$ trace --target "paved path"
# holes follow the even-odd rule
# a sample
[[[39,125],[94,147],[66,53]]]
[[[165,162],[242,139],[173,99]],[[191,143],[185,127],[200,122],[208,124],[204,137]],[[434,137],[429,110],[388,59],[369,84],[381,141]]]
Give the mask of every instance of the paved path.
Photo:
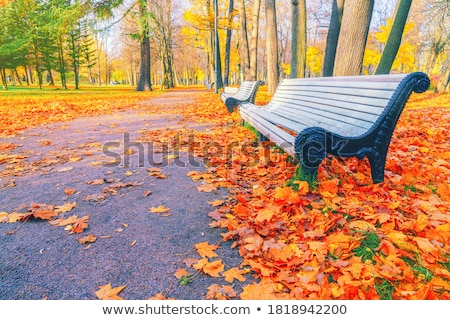
[[[77,203],[70,212],[61,213],[60,217],[89,215],[89,228],[82,234],[70,234],[61,227],[39,220],[32,220],[25,223],[0,223],[0,299],[96,299],[94,292],[101,286],[111,282],[113,287],[127,285],[120,295],[126,299],[146,299],[161,292],[168,297],[179,299],[204,299],[208,288],[212,283],[227,284],[222,278],[213,278],[199,274],[187,286],[180,286],[174,274],[178,268],[187,268],[183,261],[187,258],[199,258],[193,244],[206,241],[212,244],[219,244],[223,230],[213,229],[208,226],[212,219],[206,215],[214,209],[207,202],[229,196],[225,190],[214,193],[203,193],[196,190],[200,182],[194,182],[185,174],[192,170],[204,170],[204,167],[182,166],[174,164],[160,167],[167,179],[158,179],[146,170],[153,166],[146,161],[139,166],[140,151],[128,156],[130,165],[101,166],[103,162],[115,159],[104,150],[113,151],[123,159],[124,138],[133,143],[142,129],[177,128],[180,115],[143,114],[137,111],[129,111],[103,116],[78,119],[70,122],[51,124],[26,131],[14,138],[2,140],[21,146],[7,152],[12,155],[8,163],[0,164],[0,212],[26,212],[34,203],[60,206],[66,203]],[[191,103],[196,93],[174,91],[148,102],[161,108],[167,108],[176,103]],[[229,249],[231,243],[222,243],[217,252],[228,268],[240,265],[241,259],[237,251]],[[91,233],[98,239],[90,247],[78,243],[77,239]],[[171,209],[168,213],[159,215],[149,212],[149,207],[165,206]],[[120,149],[106,149],[101,146],[119,142]],[[188,127],[200,129],[205,125],[190,123]],[[64,188],[76,190],[73,195],[66,195]],[[148,144],[144,153],[144,161],[150,153]],[[8,230],[15,232],[7,236]],[[153,192],[145,197],[147,191]]]

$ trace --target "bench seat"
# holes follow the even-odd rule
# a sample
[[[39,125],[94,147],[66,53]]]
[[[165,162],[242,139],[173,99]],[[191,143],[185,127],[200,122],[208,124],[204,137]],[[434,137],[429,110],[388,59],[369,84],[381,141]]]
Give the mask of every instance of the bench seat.
[[[400,115],[410,95],[414,91],[419,93],[427,90],[430,82],[426,74],[419,72],[408,74],[314,78],[286,79],[281,81],[274,95],[268,104],[261,107],[249,102],[239,103],[239,112],[243,120],[249,123],[267,139],[272,141],[288,153],[298,159],[303,171],[315,176],[322,160],[329,154],[341,157],[355,156],[360,159],[367,157],[371,166],[372,178],[375,184],[384,181],[384,169],[386,156],[393,131]]]

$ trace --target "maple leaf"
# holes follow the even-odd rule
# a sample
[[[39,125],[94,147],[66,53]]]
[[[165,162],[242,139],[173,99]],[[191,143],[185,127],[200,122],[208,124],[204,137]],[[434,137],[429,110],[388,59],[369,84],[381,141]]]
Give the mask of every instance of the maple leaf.
[[[78,216],[77,215],[73,215],[67,218],[63,219],[62,218],[53,220],[49,222],[51,225],[58,226],[65,226],[73,224],[77,222],[78,218]]]
[[[87,215],[82,217],[77,219],[77,220],[73,225],[71,231],[74,233],[81,233],[85,230],[84,229],[88,228],[88,226],[87,222],[89,219],[89,215]]]
[[[195,247],[199,255],[203,258],[207,257],[210,258],[216,257],[218,255],[213,251],[220,247],[217,245],[211,245],[207,243],[209,242],[203,242],[201,243],[195,244]]]
[[[221,262],[223,261],[219,259],[209,263],[207,263],[203,266],[202,271],[212,277],[219,277],[221,272],[224,270],[224,264]]]
[[[266,208],[258,211],[258,213],[255,219],[256,222],[270,221],[275,213],[275,211],[271,208]]]
[[[72,203],[65,203],[64,205],[60,206],[55,206],[55,211],[59,213],[63,213],[71,211],[73,208],[77,206],[78,205],[74,202]]]
[[[270,283],[261,283],[259,284],[250,284],[243,287],[243,291],[240,295],[241,300],[272,300],[277,299],[275,292],[275,285]]]
[[[36,219],[49,220],[53,217],[58,215],[59,213],[55,211],[51,210],[39,210],[32,212],[32,214]]]
[[[189,274],[186,269],[179,269],[175,272],[174,276],[178,279],[181,279],[183,277],[188,277],[189,275]]]
[[[148,210],[150,210],[150,212],[155,213],[164,213],[170,211],[170,208],[167,208],[161,205],[161,206],[156,207],[152,207]]]
[[[240,270],[236,267],[234,267],[222,273],[222,275],[227,282],[232,283],[235,279],[239,281],[244,282],[246,279],[242,276],[247,272],[244,270]]]
[[[227,300],[232,299],[230,298],[235,298],[237,295],[233,288],[230,286],[220,286],[217,284],[213,284],[207,288],[208,290],[207,294],[206,295],[206,299]]]
[[[109,284],[103,286],[99,286],[99,290],[95,291],[96,296],[101,300],[122,300],[124,299],[118,296],[118,294],[127,286],[121,286],[114,288],[112,287],[110,283],[107,283]]]

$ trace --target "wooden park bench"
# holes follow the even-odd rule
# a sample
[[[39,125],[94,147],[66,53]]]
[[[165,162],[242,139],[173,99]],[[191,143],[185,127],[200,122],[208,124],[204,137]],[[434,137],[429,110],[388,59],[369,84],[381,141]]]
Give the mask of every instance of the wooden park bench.
[[[359,160],[367,157],[370,163],[373,183],[384,182],[384,168],[391,137],[399,117],[412,91],[419,93],[425,92],[431,82],[426,74],[417,72],[406,75],[389,75],[286,79],[279,84],[273,97],[267,105],[260,107],[248,102],[239,104],[239,112],[242,118],[257,130],[262,138],[270,140],[291,155],[296,157],[303,172],[315,178],[319,166],[324,158],[329,154],[340,157],[356,156]]]
[[[211,83],[205,82],[205,86],[207,90],[212,90],[212,89],[214,85],[214,83]]]
[[[243,81],[236,92],[231,91],[229,92],[225,91],[221,93],[221,99],[225,104],[229,112],[233,112],[235,106],[236,106],[243,102],[247,102],[254,103],[254,102],[258,88],[262,81]]]

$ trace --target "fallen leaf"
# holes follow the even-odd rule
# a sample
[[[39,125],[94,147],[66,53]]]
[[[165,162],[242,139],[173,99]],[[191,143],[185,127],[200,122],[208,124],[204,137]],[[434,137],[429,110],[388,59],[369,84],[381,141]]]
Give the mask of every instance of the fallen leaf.
[[[211,201],[207,203],[214,207],[222,206],[224,203],[224,201],[222,200],[213,200],[215,201]]]
[[[39,211],[32,212],[32,214],[36,219],[49,220],[53,217],[57,216],[59,213],[55,211],[51,210],[37,210]]]
[[[246,272],[245,270],[241,270],[236,267],[234,267],[222,273],[222,275],[227,282],[232,283],[235,279],[239,281],[243,282],[246,280],[243,276]]]
[[[70,166],[71,167],[65,167],[58,170],[59,173],[66,172],[73,170],[74,167]]]
[[[73,188],[64,188],[64,193],[67,195],[73,195],[75,193],[75,189]]]
[[[97,239],[92,233],[84,237],[77,239],[77,241],[81,244],[92,243],[96,241]]]
[[[74,202],[72,203],[65,203],[64,205],[60,206],[55,206],[55,211],[59,213],[63,213],[71,211],[71,210],[77,206],[78,205]]]
[[[217,190],[217,186],[213,184],[203,184],[205,185],[201,185],[197,187],[197,190],[201,192],[207,192],[207,193]]]
[[[206,295],[206,299],[227,300],[231,299],[236,297],[237,295],[233,288],[234,287],[223,285],[225,286],[220,286],[217,284],[213,284],[207,288],[208,290],[207,294]]]
[[[175,272],[174,276],[178,279],[182,279],[180,278],[185,277],[189,276],[189,274],[186,269],[179,269]]]
[[[123,300],[123,298],[119,297],[118,294],[127,286],[121,286],[114,288],[113,289],[110,283],[107,283],[109,284],[103,286],[99,286],[99,290],[95,291],[96,296],[101,300]]]
[[[88,226],[87,222],[89,219],[89,215],[87,215],[82,217],[77,219],[77,220],[73,225],[71,231],[74,233],[81,233],[85,230],[84,229],[88,228]]]
[[[152,194],[152,191],[148,190],[146,190],[145,192],[144,190],[143,197],[145,198]]]
[[[206,257],[211,258],[215,257],[218,255],[213,251],[220,247],[217,245],[212,245],[207,242],[201,242],[203,243],[198,243],[194,245],[199,255],[204,258]]]
[[[156,207],[152,207],[148,210],[150,210],[150,212],[155,213],[164,213],[169,211],[170,209],[171,208],[167,208],[161,205],[161,206]]]

